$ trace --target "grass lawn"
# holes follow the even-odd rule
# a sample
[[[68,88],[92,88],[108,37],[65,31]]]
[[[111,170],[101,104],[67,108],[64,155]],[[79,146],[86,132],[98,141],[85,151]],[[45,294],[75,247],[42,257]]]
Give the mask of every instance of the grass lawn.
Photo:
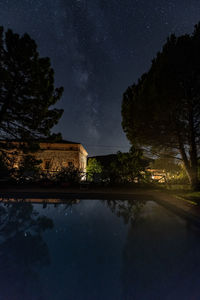
[[[200,204],[200,191],[192,191],[189,185],[172,185],[167,187],[163,187],[166,192],[177,196],[182,198],[188,201],[193,203],[194,204]]]
[[[199,204],[200,204],[200,191],[196,192],[195,192],[189,191],[191,192],[187,192],[181,193],[180,191],[179,195],[185,199],[196,203]]]

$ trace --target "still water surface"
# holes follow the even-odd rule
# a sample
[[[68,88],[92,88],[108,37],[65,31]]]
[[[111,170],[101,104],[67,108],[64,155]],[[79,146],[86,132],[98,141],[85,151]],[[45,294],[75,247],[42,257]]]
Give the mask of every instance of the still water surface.
[[[0,204],[0,300],[151,300],[170,299],[200,300],[200,231],[185,221],[154,202],[150,201],[144,203],[133,201],[79,200],[56,205],[50,204],[44,205],[40,204],[22,203],[12,204],[4,203]]]

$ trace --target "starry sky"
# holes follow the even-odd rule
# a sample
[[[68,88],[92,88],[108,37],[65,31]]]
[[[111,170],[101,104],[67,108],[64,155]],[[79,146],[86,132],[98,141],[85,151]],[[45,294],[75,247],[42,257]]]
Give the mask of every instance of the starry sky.
[[[149,69],[152,59],[161,48],[168,35],[172,33],[179,35],[192,32],[194,24],[200,21],[200,0],[194,0],[91,0],[0,0],[0,23],[5,29],[9,28],[20,34],[27,32],[37,43],[40,55],[50,57],[55,73],[55,87],[64,86],[64,92],[62,98],[56,106],[64,109],[64,114],[58,125],[54,128],[55,132],[61,131],[64,139],[79,142],[84,145],[90,156],[113,153],[119,151],[128,151],[130,146],[121,127],[121,105],[123,92],[145,72]]]

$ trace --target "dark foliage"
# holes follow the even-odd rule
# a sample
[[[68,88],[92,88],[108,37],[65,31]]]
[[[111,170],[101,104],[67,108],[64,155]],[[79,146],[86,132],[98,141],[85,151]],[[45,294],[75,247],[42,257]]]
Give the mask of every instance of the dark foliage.
[[[29,155],[24,155],[21,160],[20,160],[18,169],[14,170],[13,172],[13,176],[17,181],[17,182],[22,184],[25,183],[30,182],[34,182],[39,180],[41,171],[39,166],[41,162],[41,160],[36,159],[33,155],[27,154]]]
[[[35,41],[26,33],[21,37],[10,30],[4,33],[3,27],[0,27],[0,138],[4,140],[7,139],[20,139],[23,141],[31,141],[37,138],[46,137],[50,137],[50,130],[59,120],[63,112],[61,109],[49,108],[53,105],[60,99],[64,88],[54,88],[54,72],[51,66],[49,57],[40,58]]]
[[[101,156],[96,156],[95,160],[98,162],[101,167],[100,177],[102,181],[113,183],[132,183],[135,181],[140,181],[144,177],[142,173],[146,170],[144,169],[149,165],[149,161],[143,157],[143,154],[141,150],[133,147],[131,147],[130,151],[126,153],[119,152],[116,154]]]
[[[142,174],[145,170],[149,163],[143,156],[142,150],[131,147],[130,151],[127,153],[118,152],[115,160],[112,161],[110,165],[110,175],[112,179],[116,182],[121,183],[132,183],[135,181],[139,182],[142,178],[143,176]]]
[[[68,185],[75,184],[79,183],[84,175],[79,169],[74,167],[75,166],[71,166],[67,167],[63,167],[58,173],[56,173],[54,180],[58,183],[59,183],[63,184],[67,186]]]
[[[194,188],[199,188],[199,182],[197,174],[198,157],[200,149],[200,58],[199,54],[200,50],[200,24],[197,24],[192,35],[185,35],[178,37],[171,35],[157,56],[152,62],[150,70],[139,79],[138,83],[133,85],[127,89],[123,96],[122,113],[123,120],[122,125],[125,132],[131,143],[136,144],[155,147],[158,149],[173,149],[183,161],[191,184]]]

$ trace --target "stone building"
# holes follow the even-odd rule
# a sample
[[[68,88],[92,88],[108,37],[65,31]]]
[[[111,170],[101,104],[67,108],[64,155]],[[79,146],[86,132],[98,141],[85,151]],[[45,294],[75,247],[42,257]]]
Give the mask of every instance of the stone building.
[[[88,154],[84,147],[79,143],[72,142],[66,141],[62,141],[60,142],[41,142],[40,145],[40,150],[36,152],[35,156],[37,160],[38,159],[42,160],[41,167],[42,171],[48,171],[55,172],[59,171],[62,167],[66,167],[73,166],[81,171],[86,172],[87,160],[87,156]]]
[[[82,144],[63,140],[58,142],[43,141],[39,142],[40,148],[37,152],[31,153],[35,158],[42,161],[40,165],[42,171],[51,172],[56,172],[60,171],[64,167],[73,166],[83,172],[86,172],[87,161],[87,157],[88,153],[82,145]],[[16,141],[7,142],[3,141],[3,143],[10,144],[12,149],[7,152],[10,157],[14,157],[14,163],[13,167],[18,169],[20,161],[24,155],[19,149],[20,142]],[[16,154],[13,154],[13,149],[17,149]]]

